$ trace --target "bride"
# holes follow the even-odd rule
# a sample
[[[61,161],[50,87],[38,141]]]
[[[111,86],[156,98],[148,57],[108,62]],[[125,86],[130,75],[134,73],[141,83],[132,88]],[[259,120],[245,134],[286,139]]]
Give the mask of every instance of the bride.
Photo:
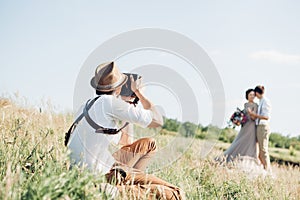
[[[230,147],[224,152],[224,155],[226,159],[226,162],[230,162],[239,157],[248,157],[252,158],[256,160],[257,159],[256,138],[256,128],[255,119],[251,117],[248,111],[249,109],[256,113],[257,111],[258,106],[254,101],[255,95],[255,91],[252,89],[248,89],[246,92],[246,98],[248,102],[244,104],[244,108],[247,112],[246,114],[248,118],[248,121],[244,124],[242,126],[237,136],[234,140]]]

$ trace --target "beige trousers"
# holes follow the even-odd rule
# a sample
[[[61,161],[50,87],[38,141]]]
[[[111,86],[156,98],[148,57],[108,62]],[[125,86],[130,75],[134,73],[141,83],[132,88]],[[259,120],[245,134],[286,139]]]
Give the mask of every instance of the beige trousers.
[[[154,139],[150,138],[141,138],[133,143],[128,145],[123,146],[122,148],[113,154],[114,157],[116,161],[120,164],[143,171],[145,170],[148,164],[151,159],[155,154],[157,146],[156,147],[156,142]]]
[[[144,171],[148,163],[155,153],[156,149],[156,143],[154,139],[150,138],[142,138],[129,145],[123,147],[118,151],[114,155],[115,159],[118,161],[106,176],[108,182],[112,184],[116,184],[121,194],[123,199],[146,199],[165,199],[176,200],[185,199],[185,196],[181,189],[161,179],[149,174],[145,174]]]
[[[259,158],[263,165],[264,165],[264,169],[269,170],[270,168],[270,158],[268,148],[269,141],[270,131],[269,125],[258,125],[257,128],[257,133],[256,133],[259,149]]]

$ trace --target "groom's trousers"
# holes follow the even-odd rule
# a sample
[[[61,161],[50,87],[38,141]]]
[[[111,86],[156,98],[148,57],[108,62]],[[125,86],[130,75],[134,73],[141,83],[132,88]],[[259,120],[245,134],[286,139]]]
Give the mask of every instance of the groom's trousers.
[[[259,147],[259,157],[261,161],[264,166],[265,169],[268,170],[270,169],[270,158],[268,148],[269,138],[270,134],[270,130],[269,125],[261,124],[257,126],[257,132],[256,134]]]

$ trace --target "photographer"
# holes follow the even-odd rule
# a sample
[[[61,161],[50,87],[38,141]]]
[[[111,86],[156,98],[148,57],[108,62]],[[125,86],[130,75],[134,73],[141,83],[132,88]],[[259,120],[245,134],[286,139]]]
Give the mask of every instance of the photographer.
[[[141,80],[134,81],[133,76],[130,76],[130,88],[140,100],[142,108],[133,105],[126,102],[119,98],[122,86],[127,82],[128,77],[124,74],[120,73],[114,62],[100,64],[96,69],[95,74],[91,81],[91,85],[96,91],[97,97],[87,102],[80,110],[74,123],[70,129],[66,138],[66,143],[71,151],[71,159],[72,163],[82,165],[95,172],[106,174],[107,180],[112,184],[116,184],[121,193],[128,190],[133,191],[128,193],[134,194],[135,198],[141,195],[147,195],[153,197],[171,199],[182,199],[181,190],[177,187],[152,175],[146,174],[143,171],[146,167],[149,160],[153,155],[156,150],[156,144],[154,140],[150,138],[142,138],[130,144],[127,139],[126,144],[118,151],[113,154],[109,151],[112,144],[117,145],[120,141],[121,133],[128,123],[136,124],[144,128],[149,127],[153,128],[162,126],[163,122],[161,114],[156,111],[155,107],[140,91]],[[117,130],[117,121],[128,122],[122,127]],[[70,137],[70,141],[68,143],[68,137]]]

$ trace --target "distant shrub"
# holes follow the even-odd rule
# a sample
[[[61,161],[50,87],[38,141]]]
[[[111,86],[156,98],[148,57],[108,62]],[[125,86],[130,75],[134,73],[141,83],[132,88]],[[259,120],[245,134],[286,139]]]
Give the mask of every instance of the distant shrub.
[[[179,132],[182,136],[189,137],[194,137],[198,128],[199,127],[195,124],[190,122],[184,122],[180,127]]]
[[[201,129],[198,129],[195,135],[195,138],[201,139],[205,139],[207,136],[207,132],[202,132]]]
[[[169,131],[165,129],[161,129],[159,133],[161,134],[159,135],[167,135],[174,136],[178,135],[178,133],[173,131]]]
[[[296,156],[295,150],[292,145],[289,147],[289,152],[291,156]]]
[[[177,132],[181,124],[178,120],[177,122],[177,119],[172,119],[164,118],[164,126],[163,124],[162,128],[169,131]]]
[[[221,132],[219,136],[219,140],[227,143],[232,143],[235,138],[237,134],[236,130],[229,128],[224,128]]]

